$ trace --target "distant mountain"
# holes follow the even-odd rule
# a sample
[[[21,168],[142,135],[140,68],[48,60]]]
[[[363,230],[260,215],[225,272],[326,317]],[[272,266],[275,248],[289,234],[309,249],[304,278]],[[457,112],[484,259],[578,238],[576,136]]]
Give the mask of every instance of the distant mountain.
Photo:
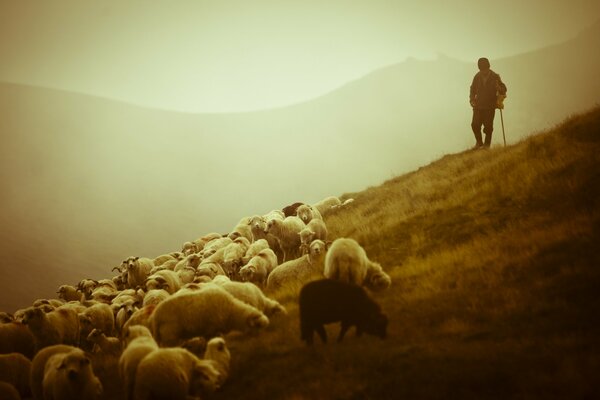
[[[476,66],[442,56],[436,61],[411,60],[377,71],[318,99],[286,108],[251,113],[198,115],[148,109],[80,94],[13,84],[0,84],[0,182],[3,192],[0,202],[0,245],[4,266],[0,273],[0,309],[12,310],[29,304],[33,298],[51,296],[59,284],[76,282],[84,277],[102,277],[128,255],[153,256],[180,248],[181,243],[210,231],[226,232],[243,216],[269,211],[295,201],[313,202],[328,195],[355,191],[424,164],[446,153],[460,151],[473,145],[467,92]],[[509,89],[505,113],[507,140],[512,143],[534,131],[556,123],[570,114],[590,107],[600,101],[600,81],[593,78],[600,68],[600,22],[567,43],[501,60],[492,60],[492,68],[501,74]],[[495,144],[501,143],[500,119],[496,120]]]

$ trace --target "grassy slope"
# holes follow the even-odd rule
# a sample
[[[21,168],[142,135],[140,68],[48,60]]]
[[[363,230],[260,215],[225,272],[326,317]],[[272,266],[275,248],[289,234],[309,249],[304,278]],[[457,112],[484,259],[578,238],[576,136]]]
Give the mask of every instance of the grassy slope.
[[[447,156],[425,167],[354,195],[356,201],[348,208],[329,217],[327,222],[333,237],[354,236],[366,249],[371,258],[381,262],[394,279],[391,290],[374,295],[390,318],[389,337],[385,342],[371,337],[355,338],[352,333],[343,344],[318,345],[308,350],[299,340],[297,310],[292,294],[277,294],[291,310],[288,319],[274,321],[268,332],[253,338],[231,339],[234,368],[229,383],[214,398],[276,399],[325,398],[479,398],[534,397],[579,398],[600,392],[593,383],[600,370],[600,322],[600,302],[597,290],[600,286],[599,225],[600,173],[600,108],[569,120],[552,131],[531,137],[514,146]],[[337,327],[330,327],[330,338],[337,333]]]

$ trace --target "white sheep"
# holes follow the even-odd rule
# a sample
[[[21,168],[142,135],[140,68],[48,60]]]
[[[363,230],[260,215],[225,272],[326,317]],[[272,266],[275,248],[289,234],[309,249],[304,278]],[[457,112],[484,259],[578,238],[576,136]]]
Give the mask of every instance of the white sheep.
[[[366,278],[365,276],[364,286],[373,291],[380,291],[389,288],[391,284],[391,279],[389,275],[384,272],[380,264],[375,262],[370,261],[369,263]]]
[[[171,254],[164,254],[159,256],[158,256],[155,258],[153,260],[154,265],[157,266],[163,265],[165,262],[175,260],[176,258]]]
[[[94,374],[90,360],[81,349],[75,348],[68,352],[58,353],[50,356],[46,362],[44,370],[44,375],[42,383],[44,400],[94,399],[99,398],[103,390],[101,382]]]
[[[30,383],[33,399],[40,400],[44,400],[43,390],[44,368],[45,370],[46,363],[50,357],[56,354],[67,353],[78,349],[73,346],[59,344],[46,347],[37,352],[35,356],[32,360],[31,368]]]
[[[263,250],[271,248],[269,246],[268,240],[264,239],[258,239],[251,243],[242,259],[243,263],[246,264],[250,259],[258,254]]]
[[[77,287],[80,292],[82,292],[86,299],[87,299],[91,298],[91,294],[93,289],[96,287],[98,282],[94,280],[88,279],[84,279],[79,282]],[[126,261],[123,261],[122,267],[123,265],[126,269]]]
[[[299,206],[296,211],[296,215],[306,224],[308,224],[311,220],[316,218],[319,219],[323,219],[321,213],[315,208],[307,204],[302,204],[304,205]]]
[[[344,282],[356,284],[360,286],[364,283],[368,270],[370,262],[365,251],[354,239],[348,238],[338,238],[332,244],[329,249],[325,258],[325,265],[324,274],[326,278],[339,280]]]
[[[106,334],[99,329],[93,329],[87,337],[86,339],[88,342],[93,344],[92,352],[96,353],[100,352],[106,354],[119,355],[122,349],[121,342],[118,338],[114,337],[106,336]]]
[[[6,312],[0,312],[0,324],[9,323],[14,321],[15,320],[14,315],[11,314]]]
[[[218,275],[225,275],[225,271],[223,269],[220,264],[213,262],[208,262],[204,263],[201,263],[197,269],[196,276],[206,276],[212,279]]]
[[[196,268],[197,268],[203,258],[200,254],[192,253],[176,264],[173,270],[174,271],[176,272],[187,267]]]
[[[78,291],[79,290],[75,287],[71,285],[61,285],[58,290],[57,292],[58,296],[58,298],[63,300],[67,302],[70,301],[80,301],[82,298],[82,293]]]
[[[198,252],[196,245],[194,242],[185,242],[182,246],[182,248],[181,252],[186,256],[193,254]]]
[[[97,328],[110,335],[112,335],[114,331],[115,321],[114,315],[112,309],[109,305],[103,303],[99,303],[88,308],[78,314],[80,334],[80,345],[84,344],[87,337],[93,329]]]
[[[121,334],[123,334],[123,332],[127,332],[128,328],[134,325],[142,325],[150,328],[150,318],[157,306],[150,304],[139,309],[132,314],[122,327]]]
[[[187,267],[183,269],[180,269],[177,273],[182,285],[185,285],[193,282],[196,276],[197,271],[195,268]]]
[[[117,332],[121,333],[123,328],[125,324],[134,313],[139,309],[137,306],[139,304],[137,300],[129,299],[120,304],[117,311],[115,318],[115,325]]]
[[[125,334],[125,341],[126,345],[119,359],[119,372],[124,384],[125,392],[128,399],[133,399],[134,390],[135,390],[137,370],[140,363],[144,358],[153,352],[158,350],[158,346],[151,333],[146,327],[136,325],[128,328]]]
[[[145,284],[146,290],[159,289],[163,289],[172,294],[179,290],[182,285],[180,278],[177,272],[166,269],[157,272],[151,275],[146,279]]]
[[[286,309],[278,302],[265,296],[261,289],[251,282],[244,282],[232,281],[228,279],[218,278],[211,284],[220,286],[237,299],[251,306],[264,313],[268,318],[277,313],[287,314]]]
[[[244,237],[238,237],[232,243],[228,245],[224,248],[223,257],[223,261],[222,265],[225,272],[231,277],[236,276],[239,269],[243,264],[243,258],[247,251],[250,246],[249,240]]]
[[[277,213],[277,218],[271,218],[267,219],[267,217],[263,216],[256,215],[251,218],[249,222],[254,241],[255,243],[263,239],[267,241],[269,247],[277,254],[278,258],[278,263],[283,261],[283,252],[280,247],[279,242],[276,236],[267,232],[267,225],[269,220],[274,219],[279,219],[283,221],[285,218],[280,218]]]
[[[249,224],[250,217],[243,217],[228,235],[230,239],[234,240],[241,237],[245,237],[249,242],[253,242],[253,238],[250,225]]]
[[[300,286],[312,280],[323,276],[324,264],[324,257],[326,253],[326,246],[323,241],[317,239],[312,242],[309,247],[309,253],[299,258],[282,264],[275,268],[268,277],[267,282],[267,287],[271,290],[275,290],[283,286],[292,284]]]
[[[144,297],[143,303],[143,307],[150,305],[156,305],[168,298],[172,294],[163,289],[152,289],[147,292]]]
[[[314,240],[318,239],[324,241],[322,242],[327,242],[327,235],[328,233],[327,228],[323,220],[319,219],[312,219],[306,226],[305,228],[300,231],[301,250],[303,255],[308,253],[310,244]]]
[[[261,286],[265,284],[268,276],[275,267],[277,267],[277,257],[271,249],[268,248],[261,251],[247,262],[247,264],[240,269],[239,274],[242,280],[255,283]]]
[[[269,320],[263,313],[239,300],[234,297],[224,289],[212,283],[208,283],[199,291],[171,297],[158,305],[151,318],[152,331],[157,341],[162,345],[175,345],[186,339],[196,336],[210,337],[227,333],[233,330],[246,331],[257,328],[264,328],[269,324]]]
[[[219,379],[219,372],[214,368],[213,363],[200,359],[188,350],[181,348],[165,348],[155,350],[142,359],[138,366],[135,381],[135,400],[163,399],[184,400],[210,392],[216,391],[216,383]]]
[[[206,348],[203,359],[210,362],[219,373],[218,379],[215,383],[217,388],[221,387],[225,382],[229,375],[230,364],[231,356],[226,344],[225,339],[221,337],[216,337],[209,340],[206,344]]]
[[[318,210],[321,215],[324,215],[328,213],[332,208],[336,208],[342,204],[341,200],[336,196],[330,196],[312,205],[312,207]]]
[[[0,324],[0,354],[6,354],[15,352],[22,354],[30,359],[33,358],[36,349],[34,336],[27,326],[18,321],[11,322]]]
[[[272,234],[277,238],[279,245],[283,252],[283,262],[288,261],[298,257],[300,252],[300,238],[299,233],[305,226],[304,222],[299,217],[288,217],[283,221],[276,219],[270,220],[267,224],[266,232]]]
[[[147,277],[154,266],[154,261],[148,258],[133,257],[129,257],[124,263],[126,264],[127,272],[127,281],[130,288],[142,287]]]
[[[29,380],[31,372],[31,361],[23,355],[19,353],[12,353],[10,354],[6,354],[0,355],[0,381],[9,383],[17,389],[21,397],[25,398],[31,395],[30,381]]]
[[[33,334],[36,340],[37,348],[40,349],[47,346],[61,343],[66,344],[77,345],[79,340],[79,320],[77,311],[69,307],[60,307],[46,314],[40,308],[32,308],[27,310],[23,319],[23,323],[27,325]]]

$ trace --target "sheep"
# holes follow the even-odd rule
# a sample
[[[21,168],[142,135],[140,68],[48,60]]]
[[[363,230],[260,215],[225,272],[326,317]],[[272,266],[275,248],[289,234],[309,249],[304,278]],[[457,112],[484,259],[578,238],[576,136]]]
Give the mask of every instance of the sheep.
[[[27,325],[35,337],[37,350],[47,346],[61,343],[74,345],[78,344],[79,336],[79,321],[77,311],[68,307],[61,307],[47,314],[37,308],[32,308],[27,310],[23,319],[23,323]]]
[[[194,242],[186,242],[182,245],[182,249],[181,252],[185,255],[187,256],[195,253],[198,252],[198,251]]]
[[[0,355],[0,380],[11,384],[17,389],[21,397],[25,398],[31,396],[31,391],[29,379],[31,371],[31,361],[23,355],[19,353],[12,353],[10,354]]]
[[[109,304],[114,297],[118,294],[117,285],[110,279],[104,279],[97,281],[96,287],[92,291],[90,298],[92,300],[103,302]]]
[[[268,248],[261,251],[255,256],[247,262],[247,264],[240,269],[239,274],[242,280],[255,283],[261,286],[265,285],[268,276],[275,267],[277,267],[277,257],[271,249]]]
[[[141,308],[133,313],[129,319],[124,324],[121,333],[126,332],[128,328],[133,325],[142,325],[150,328],[150,318],[154,312],[157,306],[151,304]]]
[[[113,311],[118,311],[123,304],[128,303],[138,306],[141,304],[142,298],[135,289],[127,289],[122,291],[115,297],[111,301],[111,306],[113,307]]]
[[[324,273],[325,277],[359,285],[362,285],[366,278],[370,262],[365,251],[354,239],[348,238],[338,238],[333,242],[328,251],[325,260],[325,266]]]
[[[243,262],[242,260],[247,251],[250,246],[249,240],[244,237],[240,237],[236,239],[232,243],[225,247],[223,255],[223,261],[222,265],[225,272],[231,277],[236,276],[240,267],[241,267]]]
[[[225,271],[223,269],[220,264],[213,262],[208,262],[204,263],[201,263],[199,267],[197,268],[196,272],[196,276],[206,276],[212,279],[218,275],[225,275]]]
[[[194,282],[194,280],[196,276],[197,271],[195,268],[187,267],[186,268],[179,270],[177,273],[182,285],[185,285]]]
[[[157,266],[163,265],[164,263],[168,261],[175,260],[175,257],[171,254],[165,254],[158,256],[155,258],[153,260],[154,265]]]
[[[203,255],[205,259],[213,254],[219,250],[222,249],[234,241],[228,237],[221,237],[221,238],[213,240],[206,244],[201,254]]]
[[[293,216],[297,215],[297,211],[298,207],[299,207],[305,204],[305,203],[300,202],[296,202],[283,208],[282,211],[284,213],[285,217]]]
[[[338,197],[334,196],[330,196],[312,205],[312,207],[318,211],[321,215],[324,215],[333,208],[340,206],[342,203],[340,199]]]
[[[153,352],[158,350],[158,345],[147,328],[143,327],[133,326],[126,331],[126,345],[119,359],[119,373],[123,381],[127,399],[133,399],[134,390],[136,385],[136,380],[137,370],[140,363],[144,358]]]
[[[219,372],[214,368],[213,363],[202,360],[186,349],[180,348],[166,348],[155,350],[142,359],[138,366],[135,381],[135,396],[136,400],[164,399],[185,400],[202,394],[208,391],[216,391],[216,383],[219,379]]]
[[[233,229],[227,236],[231,239],[234,240],[241,237],[245,238],[250,242],[254,241],[249,223],[250,217],[243,217]]]
[[[312,345],[314,330],[318,333],[323,343],[328,342],[324,324],[341,321],[341,327],[337,341],[341,342],[349,327],[356,326],[356,332],[359,337],[363,332],[385,338],[388,321],[387,317],[382,313],[379,305],[369,297],[364,288],[351,283],[330,279],[324,279],[310,282],[301,288],[299,298],[299,310],[301,337],[308,345]]]
[[[168,298],[172,294],[163,289],[152,289],[147,292],[144,298],[143,303],[143,307],[150,305],[156,305]]]
[[[46,305],[50,306],[49,312],[53,309],[57,308],[65,304],[66,303],[62,300],[58,299],[38,299],[33,302],[33,307],[41,307]]]
[[[215,383],[217,388],[221,387],[225,382],[229,375],[230,364],[231,356],[226,344],[225,339],[221,337],[216,337],[211,339],[210,339],[206,345],[206,349],[204,353],[204,360],[210,362],[219,373],[218,379]]]
[[[152,331],[154,336],[161,345],[174,345],[183,340],[196,336],[210,337],[220,334],[224,334],[232,330],[248,331],[253,329],[266,327],[269,323],[269,319],[261,312],[255,308],[237,299],[224,289],[215,284],[204,284],[207,286],[196,292],[171,297],[158,305],[151,318]]]
[[[194,253],[187,256],[182,260],[177,263],[173,270],[174,271],[176,272],[186,267],[197,268],[200,263],[202,260],[202,256],[198,254]]]
[[[308,224],[311,220],[316,218],[321,220],[323,219],[319,211],[315,208],[307,204],[306,204],[299,206],[296,212],[297,216],[306,224]]]
[[[110,335],[114,332],[115,320],[113,312],[110,306],[104,303],[100,303],[86,309],[84,312],[78,314],[79,322],[80,346],[87,348],[85,345],[87,336],[95,327]]]
[[[14,386],[9,383],[2,381],[0,381],[0,399],[7,400],[21,400],[21,397],[22,398],[17,390]]]
[[[179,290],[182,285],[180,278],[177,272],[169,270],[161,270],[151,275],[147,278],[145,282],[145,286],[147,290],[158,289],[162,289],[166,290],[170,294],[172,294]]]
[[[30,329],[25,325],[17,321],[0,324],[0,354],[19,353],[30,359],[32,359],[35,353],[35,339]]]
[[[253,237],[254,243],[258,242],[263,239],[267,241],[269,247],[277,254],[278,258],[278,263],[283,261],[283,252],[280,247],[279,242],[276,236],[267,232],[267,225],[269,220],[273,219],[282,219],[278,217],[276,218],[270,218],[268,221],[265,216],[256,215],[251,218],[249,222],[251,230]]]
[[[272,234],[276,237],[283,252],[283,262],[299,257],[300,238],[299,233],[305,226],[304,222],[299,217],[288,217],[283,221],[281,221],[276,219],[270,220],[267,224],[266,232]]]
[[[222,266],[223,266],[224,262],[225,247],[217,250],[212,254],[204,258],[198,267],[199,267],[204,264],[209,263],[216,263]]]
[[[39,400],[44,400],[43,391],[43,382],[45,366],[49,358],[56,354],[67,353],[73,350],[77,350],[77,348],[72,346],[59,344],[46,347],[38,352],[33,359],[31,364],[30,387],[34,399]]]
[[[115,326],[117,332],[121,333],[125,324],[135,312],[139,309],[137,306],[137,302],[133,300],[127,300],[120,305],[115,317]]]
[[[348,206],[350,204],[355,201],[354,200],[353,198],[348,198],[340,204],[338,205],[332,206],[330,210],[333,210]]]
[[[269,275],[267,281],[267,288],[270,290],[276,290],[285,285],[294,284],[303,284],[311,280],[316,277],[323,278],[324,262],[324,257],[326,253],[326,246],[324,242],[317,239],[312,242],[309,247],[309,253],[299,258],[282,264],[276,267]]]
[[[97,285],[98,282],[94,280],[88,279],[82,279],[78,284],[77,288],[84,296],[87,299],[91,298],[91,294],[93,290]]]
[[[214,240],[223,238],[223,235],[220,234],[216,232],[212,232],[212,233],[207,234],[198,239],[198,240],[203,241],[206,243],[208,243],[214,241]]]
[[[300,238],[301,245],[301,250],[303,255],[309,252],[310,243],[314,240],[318,239],[324,241],[322,242],[327,242],[327,236],[328,232],[325,224],[322,220],[318,219],[312,219],[306,226],[305,228],[301,230],[299,234]]]
[[[207,344],[205,338],[201,337],[194,337],[181,343],[180,347],[187,349],[189,351],[198,357],[203,357],[205,353]]]
[[[389,275],[384,272],[380,264],[375,262],[370,261],[367,270],[367,274],[363,283],[364,286],[373,291],[380,291],[389,288],[391,284],[391,279]]]
[[[276,301],[265,296],[261,289],[251,282],[239,282],[220,278],[213,281],[213,284],[218,285],[227,291],[237,299],[251,306],[264,313],[268,318],[277,313],[287,314],[286,309]]]
[[[61,299],[65,301],[65,302],[72,301],[80,301],[82,298],[82,293],[79,292],[76,287],[69,285],[61,285],[58,289],[57,293],[60,300]]]
[[[11,314],[6,312],[0,312],[0,324],[9,323],[14,321],[15,320],[14,315]]]
[[[251,243],[241,261],[245,264],[253,257],[255,256],[263,250],[270,248],[267,239],[256,239]]]
[[[106,336],[106,334],[102,330],[94,328],[89,334],[86,339],[89,343],[93,343],[92,352],[96,353],[99,352],[106,354],[111,354],[115,355],[121,353],[121,342],[118,338]]]
[[[81,349],[74,349],[68,352],[55,354],[49,357],[45,364],[43,381],[42,383],[44,400],[92,399],[91,400],[99,398],[103,390],[101,382],[94,374],[90,360]]]
[[[143,285],[149,273],[154,266],[153,260],[146,258],[134,257],[130,257],[123,262],[126,264],[127,270],[127,281],[130,288],[136,288]]]

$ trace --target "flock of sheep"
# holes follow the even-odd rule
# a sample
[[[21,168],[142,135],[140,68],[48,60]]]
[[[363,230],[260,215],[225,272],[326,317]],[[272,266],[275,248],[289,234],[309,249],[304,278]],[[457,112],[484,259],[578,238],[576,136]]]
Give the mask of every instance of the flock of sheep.
[[[183,244],[182,250],[154,258],[130,257],[112,270],[118,273],[111,279],[96,280],[84,279],[76,286],[64,285],[58,289],[58,299],[42,299],[13,314],[0,312],[0,398],[69,399],[95,399],[102,396],[103,384],[94,373],[90,353],[106,353],[118,358],[119,373],[128,399],[177,398],[201,397],[216,390],[228,380],[231,355],[223,335],[234,330],[243,333],[256,332],[268,326],[274,314],[286,315],[286,309],[277,301],[264,295],[284,288],[301,289],[299,295],[301,338],[311,345],[314,331],[326,342],[324,324],[338,321],[342,323],[339,341],[351,326],[356,326],[357,334],[364,332],[384,337],[388,320],[363,288],[378,291],[390,287],[390,279],[379,264],[369,260],[363,248],[354,239],[340,238],[328,243],[328,232],[323,216],[335,208],[348,206],[353,200],[342,203],[338,197],[329,197],[314,205],[298,203],[261,215],[244,218],[226,235],[212,233]]]

